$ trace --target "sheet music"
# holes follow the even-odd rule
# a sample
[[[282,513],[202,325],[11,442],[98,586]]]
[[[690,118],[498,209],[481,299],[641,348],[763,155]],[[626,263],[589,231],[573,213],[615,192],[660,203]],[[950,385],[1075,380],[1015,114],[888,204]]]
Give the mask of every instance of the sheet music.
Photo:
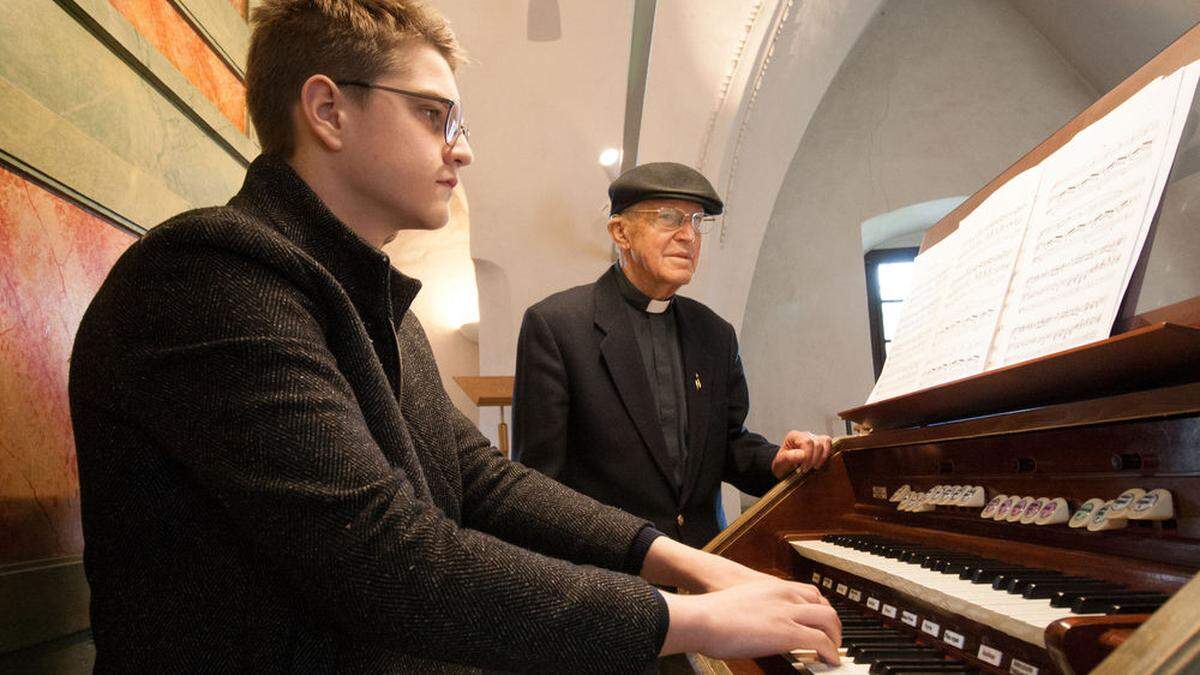
[[[1041,173],[1040,164],[1009,180],[961,220],[957,231],[961,240],[958,256],[945,278],[946,286],[941,301],[937,323],[931,332],[928,354],[921,372],[919,387],[925,388],[979,373],[984,369],[1038,189]]]
[[[1200,77],[1199,60],[1169,76],[1156,79],[1105,116],[1092,124],[1037,166],[1013,178],[960,221],[958,230],[918,257],[913,282],[880,378],[866,402],[871,403],[1108,337],[1157,210]]]
[[[897,325],[896,336],[890,345],[880,377],[867,400],[868,403],[904,394],[920,388],[920,378],[924,365],[933,328],[937,325],[937,313],[946,284],[946,280],[958,255],[958,244],[961,238],[957,230],[916,257],[912,285],[903,306]]]
[[[1027,232],[988,368],[1019,362],[1108,337],[1161,193],[1164,157],[1168,165],[1174,155],[1167,153],[1183,72],[1179,71],[1167,78],[1159,78],[1079,134],[1043,162],[1042,184],[1033,207]]]

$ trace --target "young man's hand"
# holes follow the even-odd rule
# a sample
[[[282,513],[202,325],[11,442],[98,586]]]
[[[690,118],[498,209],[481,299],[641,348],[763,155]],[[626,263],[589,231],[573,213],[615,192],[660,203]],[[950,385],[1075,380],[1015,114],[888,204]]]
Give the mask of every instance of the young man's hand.
[[[776,579],[771,576],[751,569],[734,561],[701,551],[663,536],[653,541],[644,561],[640,576],[655,585],[679,588],[690,593],[707,593],[723,590],[742,584]],[[818,592],[816,601],[825,602]]]
[[[693,651],[717,659],[748,658],[785,653],[795,649],[813,649],[823,661],[836,666],[839,662],[837,651],[841,638],[840,622],[835,612],[827,603],[814,601],[821,597],[812,586],[770,578],[703,595],[679,595],[663,592],[670,614],[670,623],[661,655]]]

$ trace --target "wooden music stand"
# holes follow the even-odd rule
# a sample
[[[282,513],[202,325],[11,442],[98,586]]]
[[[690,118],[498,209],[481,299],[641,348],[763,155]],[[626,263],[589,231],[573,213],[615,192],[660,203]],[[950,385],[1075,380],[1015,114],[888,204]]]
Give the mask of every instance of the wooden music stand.
[[[512,405],[514,382],[514,376],[453,376],[454,380],[473,402],[479,407],[496,406],[500,407],[500,420],[498,427],[499,448],[506,458],[510,458],[507,426],[504,416],[504,407]]]

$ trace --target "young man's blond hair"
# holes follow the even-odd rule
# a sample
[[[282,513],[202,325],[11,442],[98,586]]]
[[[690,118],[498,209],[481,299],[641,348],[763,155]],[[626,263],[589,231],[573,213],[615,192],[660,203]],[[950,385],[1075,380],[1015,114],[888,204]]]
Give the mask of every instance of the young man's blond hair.
[[[252,13],[253,31],[246,72],[248,109],[264,153],[288,157],[296,146],[291,120],[292,109],[306,80],[314,74],[323,74],[335,81],[349,80],[370,81],[390,69],[404,69],[404,64],[395,62],[396,47],[410,41],[422,41],[432,46],[442,55],[453,70],[464,61],[465,55],[444,17],[424,3],[405,0],[267,0]],[[350,90],[347,95],[361,97],[367,92]]]

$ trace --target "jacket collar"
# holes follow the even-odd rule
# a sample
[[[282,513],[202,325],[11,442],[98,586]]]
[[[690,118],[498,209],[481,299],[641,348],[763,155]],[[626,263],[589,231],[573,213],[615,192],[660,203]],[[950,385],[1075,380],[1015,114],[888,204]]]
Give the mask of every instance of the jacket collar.
[[[621,269],[619,263],[614,263],[615,274],[614,274],[620,294],[629,304],[638,310],[653,314],[660,314],[665,312],[672,306],[674,298],[672,297],[665,300],[658,300],[648,297],[632,283]]]
[[[233,206],[254,211],[265,217],[277,231],[332,274],[362,313],[373,314],[382,306],[387,308],[389,317],[398,325],[420,289],[421,281],[406,276],[393,268],[387,255],[365,242],[333,214],[310,187],[282,158],[261,154],[250,165],[242,188],[230,202]]]

